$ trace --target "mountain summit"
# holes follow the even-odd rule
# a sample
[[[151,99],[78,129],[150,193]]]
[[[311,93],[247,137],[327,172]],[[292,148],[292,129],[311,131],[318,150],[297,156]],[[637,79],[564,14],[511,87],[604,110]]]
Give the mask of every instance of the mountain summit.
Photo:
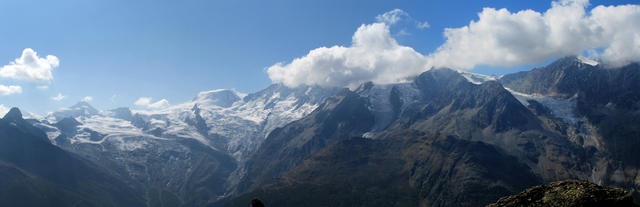
[[[321,206],[381,205],[386,206],[474,206],[492,203],[501,197],[514,194],[535,185],[566,179],[581,179],[608,186],[619,186],[631,191],[640,189],[637,179],[640,163],[637,147],[640,143],[640,116],[640,65],[634,63],[620,68],[604,69],[602,65],[568,56],[545,67],[497,77],[445,69],[431,69],[414,78],[411,82],[381,85],[366,82],[355,90],[309,86],[290,88],[280,84],[274,84],[258,92],[245,95],[231,90],[212,90],[199,93],[191,100],[159,110],[132,110],[127,108],[99,111],[84,102],[62,109],[41,120],[25,120],[41,129],[37,136],[111,171],[140,195],[153,195],[145,198],[151,207],[169,203],[173,206],[245,206],[247,200],[257,196],[267,204],[281,206],[299,206],[317,202]],[[7,120],[17,116],[15,111],[7,114]]]
[[[8,121],[22,120],[23,119],[21,111],[16,107],[12,107],[5,115],[2,119]]]
[[[258,197],[268,203],[280,206],[296,206],[311,203],[334,206],[372,205],[397,206],[472,206],[489,204],[506,195],[514,194],[534,185],[566,179],[582,179],[606,185],[623,186],[627,189],[639,189],[635,179],[639,159],[632,147],[640,146],[638,128],[640,95],[635,94],[640,87],[640,65],[632,64],[621,68],[605,69],[574,57],[559,59],[546,67],[499,77],[482,76],[445,69],[434,69],[424,72],[411,83],[378,86],[368,82],[355,91],[344,92],[330,97],[316,111],[305,117],[273,131],[247,163],[247,174],[237,189],[242,195],[230,202],[227,206],[242,206],[242,200]],[[308,194],[315,196],[296,199]]]
[[[81,101],[68,108],[63,108],[59,109],[52,113],[51,117],[55,118],[55,120],[61,120],[68,117],[74,118],[81,117],[86,117],[94,115],[98,115],[99,111],[93,107],[87,102],[83,101]]]
[[[235,91],[226,89],[219,89],[210,91],[200,92],[193,100],[194,102],[205,103],[222,107],[230,107],[234,103],[241,100],[241,96],[245,96],[245,94],[241,94]]]

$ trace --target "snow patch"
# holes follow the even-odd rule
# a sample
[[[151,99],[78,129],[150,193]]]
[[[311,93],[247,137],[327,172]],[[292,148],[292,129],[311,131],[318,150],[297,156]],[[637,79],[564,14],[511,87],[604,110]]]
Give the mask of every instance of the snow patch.
[[[585,57],[581,56],[578,56],[577,59],[582,63],[593,66],[597,66],[599,63],[598,61],[589,59]]]
[[[539,94],[527,94],[516,91],[506,87],[504,88],[511,93],[514,97],[524,105],[528,107],[529,103],[528,100],[533,100],[538,102],[551,110],[551,113],[555,116],[564,120],[566,123],[574,125],[577,124],[580,119],[575,112],[576,104],[576,100],[577,94],[571,98],[564,100],[559,99]]]
[[[408,106],[420,100],[420,90],[412,83],[398,83],[400,84],[377,85],[372,85],[371,87],[363,86],[360,87],[357,92],[360,96],[368,99],[368,110],[373,113],[375,121],[373,127],[367,133],[363,134],[363,138],[370,138],[374,136],[376,132],[379,132],[385,129],[396,119],[397,115],[402,114]],[[401,102],[399,108],[394,110],[394,107],[391,101],[392,99],[392,92],[395,92]]]
[[[54,131],[46,132],[47,137],[51,140],[55,140],[55,138],[56,138],[62,133],[58,130]]]
[[[487,75],[480,74],[474,73],[458,70],[457,72],[459,73],[466,79],[470,82],[474,84],[479,85],[485,82],[490,81],[494,81],[498,79],[499,77]]]
[[[391,92],[394,85],[374,85],[374,86],[359,92],[359,96],[368,98],[368,109],[373,113],[375,121],[370,133],[378,132],[384,130],[394,119],[396,114],[393,109],[391,102]]]

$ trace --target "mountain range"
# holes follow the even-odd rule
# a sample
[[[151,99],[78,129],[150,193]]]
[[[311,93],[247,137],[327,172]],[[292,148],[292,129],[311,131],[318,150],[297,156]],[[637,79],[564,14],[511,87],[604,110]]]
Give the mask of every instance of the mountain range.
[[[313,86],[286,87],[277,83],[251,95],[229,90],[202,91],[192,100],[160,110],[150,111],[125,109],[97,110],[85,101],[42,117],[23,119],[19,110],[13,108],[0,122],[0,166],[7,188],[0,190],[21,196],[0,196],[0,203],[10,205],[22,202],[55,203],[66,206],[80,202],[84,206],[245,206],[257,196],[268,206],[475,206],[488,204],[536,185],[567,179],[587,180],[601,185],[620,187],[636,193],[640,188],[638,179],[640,135],[640,65],[636,63],[617,68],[610,68],[580,57],[565,57],[541,68],[500,76],[489,76],[442,68],[428,70],[408,82],[384,85],[364,83],[354,90]],[[42,199],[21,199],[39,195]]]

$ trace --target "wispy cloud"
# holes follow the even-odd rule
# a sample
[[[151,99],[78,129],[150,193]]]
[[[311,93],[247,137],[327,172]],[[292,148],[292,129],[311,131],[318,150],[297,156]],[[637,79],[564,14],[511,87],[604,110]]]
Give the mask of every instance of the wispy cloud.
[[[420,29],[425,29],[430,28],[430,24],[426,21],[421,21],[423,22],[417,22],[416,27]]]
[[[66,96],[65,96],[60,93],[58,93],[58,95],[50,98],[52,99],[50,100],[59,101],[63,100]]]
[[[22,89],[20,86],[12,85],[0,85],[0,96],[12,95],[13,94],[18,94],[22,93]]]
[[[400,9],[393,9],[393,10],[386,12],[375,17],[378,22],[383,22],[388,25],[392,25],[396,23],[402,19],[403,18],[407,18],[409,17],[408,13]]]
[[[53,79],[52,70],[59,66],[59,60],[56,56],[48,55],[44,58],[40,58],[34,50],[30,48],[23,49],[23,51],[21,56],[8,64],[0,68],[0,77],[13,79],[20,80],[25,80],[38,82],[49,81]]]
[[[134,105],[140,106],[148,108],[155,109],[164,108],[169,106],[169,102],[165,99],[162,99],[156,102],[152,102],[152,98],[148,97],[140,97],[139,99],[134,102]]]
[[[93,98],[92,96],[85,96],[85,97],[81,99],[81,101],[86,102],[90,102],[94,99]]]

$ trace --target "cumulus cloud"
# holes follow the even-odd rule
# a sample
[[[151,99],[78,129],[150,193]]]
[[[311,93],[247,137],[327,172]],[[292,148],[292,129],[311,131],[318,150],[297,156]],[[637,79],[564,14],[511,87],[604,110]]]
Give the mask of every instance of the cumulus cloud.
[[[478,15],[478,21],[471,21],[469,25],[458,28],[446,28],[444,34],[447,41],[438,48],[436,52],[429,56],[435,66],[462,69],[471,69],[478,65],[501,66],[509,67],[525,64],[535,64],[553,58],[572,55],[580,55],[587,51],[600,58],[606,64],[612,66],[619,66],[640,60],[640,5],[602,6],[596,6],[590,11],[585,10],[590,3],[586,0],[563,0],[552,2],[552,7],[543,13],[530,10],[524,10],[513,13],[505,9],[484,8]],[[594,49],[602,49],[602,54],[593,54]]]
[[[165,99],[162,99],[156,102],[152,102],[152,98],[148,97],[140,97],[139,99],[134,102],[134,105],[155,109],[168,107],[169,106],[169,102]]]
[[[392,25],[396,23],[402,19],[403,18],[407,18],[409,17],[408,13],[400,9],[393,9],[393,10],[386,12],[375,17],[378,22],[382,22],[388,25]]]
[[[35,51],[31,48],[27,48],[23,50],[21,57],[0,68],[0,77],[13,79],[20,80],[26,80],[30,81],[39,82],[49,81],[53,79],[52,70],[59,66],[59,61],[57,57],[52,55],[48,55],[44,58],[39,57]]]
[[[4,96],[13,94],[17,94],[22,93],[22,89],[20,86],[12,85],[0,85],[0,96]]]
[[[58,95],[50,98],[52,99],[50,100],[59,101],[63,100],[66,96],[65,96],[60,93],[58,93]]]
[[[372,81],[379,84],[385,84],[405,81],[409,77],[416,75],[427,69],[427,59],[421,54],[409,47],[399,45],[395,39],[391,37],[388,25],[382,22],[365,25],[361,25],[354,34],[352,38],[352,45],[347,47],[343,46],[322,47],[312,50],[303,57],[294,59],[291,63],[278,63],[268,68],[267,72],[271,80],[277,83],[282,83],[287,86],[294,87],[305,84],[312,85],[343,87],[355,88],[363,82]],[[388,18],[390,22],[394,21],[392,17],[387,17],[383,14],[381,18]]]
[[[6,116],[6,114],[10,109],[7,107],[1,104],[0,105],[0,119],[2,116],[3,118],[5,114]]]
[[[553,2],[551,8],[543,12],[528,10],[513,12],[504,9],[484,8],[478,15],[478,20],[472,21],[466,26],[458,28],[446,28],[444,34],[446,41],[433,52],[426,56],[417,52],[410,47],[399,45],[389,32],[389,26],[405,19],[417,22],[417,27],[428,27],[429,23],[412,20],[406,12],[396,9],[377,16],[376,23],[359,26],[352,38],[352,44],[348,46],[336,46],[313,49],[307,54],[288,63],[278,63],[266,68],[271,81],[293,87],[305,84],[314,85],[355,88],[361,83],[369,81],[379,84],[395,83],[405,81],[433,67],[445,67],[470,70],[479,65],[510,67],[528,64],[537,64],[552,59],[566,56],[587,54],[590,58],[599,58],[606,66],[613,67],[620,66],[633,62],[640,62],[640,5],[597,6],[590,10],[588,0],[562,0]]]
[[[93,97],[89,96],[85,96],[85,97],[81,99],[81,101],[86,102],[91,102],[93,99]]]

